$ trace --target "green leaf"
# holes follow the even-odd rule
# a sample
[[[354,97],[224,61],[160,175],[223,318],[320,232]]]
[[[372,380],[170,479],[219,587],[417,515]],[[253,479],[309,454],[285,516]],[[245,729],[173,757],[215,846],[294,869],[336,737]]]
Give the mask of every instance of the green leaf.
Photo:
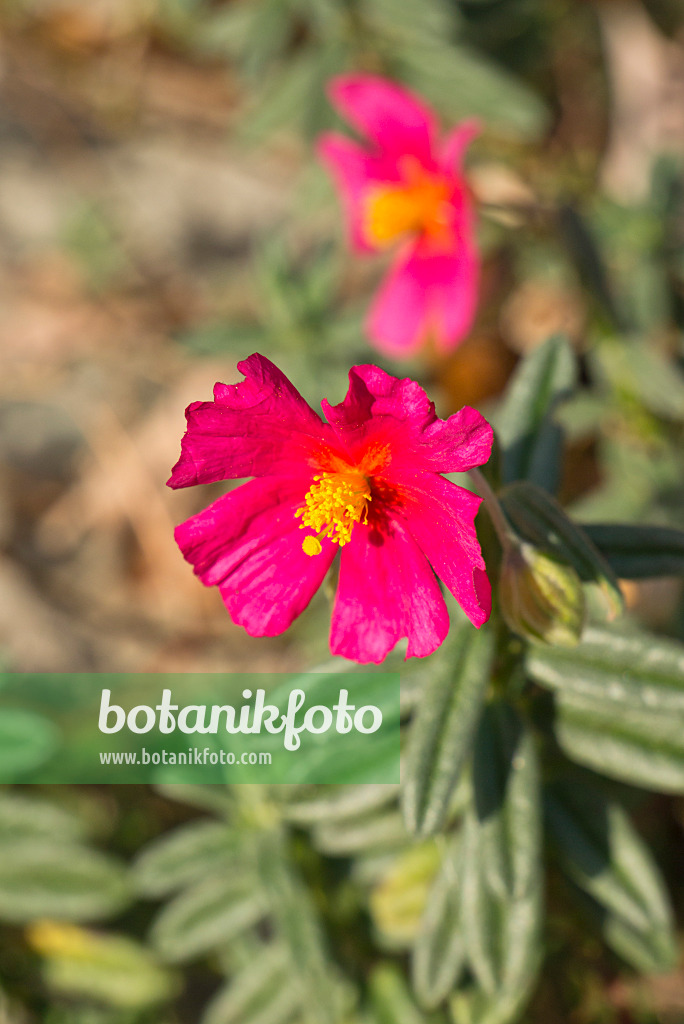
[[[169,962],[181,962],[218,948],[265,916],[267,906],[263,891],[255,885],[255,876],[233,871],[224,879],[210,878],[195,885],[167,904],[155,920],[151,932],[152,944],[163,959]]]
[[[425,1018],[413,1001],[407,987],[403,974],[395,964],[383,963],[374,969],[370,979],[370,992],[378,1024],[424,1024]]]
[[[439,868],[440,854],[433,840],[407,846],[405,840],[403,848],[393,854],[380,870],[369,898],[369,907],[374,927],[383,947],[395,951],[410,948],[418,933],[429,890]]]
[[[532,737],[510,708],[502,706],[494,709],[484,728],[498,734],[507,753],[500,763],[508,763],[508,770],[503,778],[498,770],[491,781],[475,783],[481,795],[465,822],[463,857],[462,904],[463,939],[467,957],[477,984],[477,991],[462,996],[470,1005],[471,1019],[479,1024],[506,1024],[516,1019],[529,996],[537,974],[541,955],[540,937],[543,883],[538,773]],[[474,771],[489,774],[482,760],[476,761]],[[455,1006],[462,1019],[463,1013],[457,996]],[[497,842],[500,848],[493,854],[492,845]]]
[[[410,729],[402,796],[403,811],[407,829],[414,834],[424,836],[432,835],[440,828],[446,817],[451,796],[471,747],[489,679],[493,643],[490,630],[485,626],[477,632],[470,624],[464,624],[455,634],[453,645],[453,662],[443,661],[426,684]]]
[[[282,844],[282,838],[277,834],[264,834],[259,854],[259,873],[267,896],[268,904],[279,939],[288,947],[291,976],[297,981],[302,998],[305,1019],[315,1024],[334,1024],[341,1016],[337,988],[330,968],[323,935],[316,912],[308,892],[297,875],[292,871]]]
[[[591,360],[597,376],[604,379],[615,390],[627,398],[636,399],[657,416],[679,422],[684,420],[684,377],[676,364],[668,360],[651,346],[638,339],[628,339],[622,338],[605,340],[592,351]]]
[[[658,973],[675,965],[676,950],[670,945],[671,937],[659,933],[645,934],[634,929],[621,918],[606,913],[601,920],[601,929],[604,940],[620,957],[641,973],[648,974]]]
[[[636,526],[619,524],[591,523],[583,526],[583,530],[612,567],[617,576],[628,579],[638,579],[666,575],[684,575],[684,531],[662,526]]]
[[[622,807],[605,797],[584,780],[580,786],[574,781],[555,783],[548,791],[546,799],[546,819],[562,866],[572,880],[607,911],[609,918],[620,922],[640,943],[659,955],[658,968],[664,970],[672,966],[676,959],[676,942],[671,911],[663,882],[647,848],[633,827]],[[623,942],[618,941],[622,955],[628,952],[627,933],[623,930]],[[615,939],[621,929],[607,929],[606,937]]]
[[[59,735],[57,728],[47,719],[30,711],[19,708],[3,708],[0,717],[0,781],[8,782],[38,767],[50,758],[58,747]]]
[[[67,844],[51,843],[36,839],[4,843],[0,849],[0,918],[15,923],[22,923],[44,918],[86,921],[107,917],[121,910],[129,901],[129,892],[123,867],[113,859],[84,847]]]
[[[613,619],[623,611],[624,602],[617,579],[610,566],[591,541],[585,530],[573,523],[555,499],[542,489],[527,481],[520,481],[505,488],[499,496],[506,516],[520,536],[543,549],[552,552],[575,569],[582,581],[590,585],[598,596],[607,618]]]
[[[281,944],[274,944],[272,948],[266,947],[246,966],[241,969],[211,1001],[201,1019],[201,1024],[283,1024],[296,1010],[300,1004],[299,993],[288,977],[288,953]]]
[[[621,330],[626,328],[623,318],[615,303],[612,285],[603,256],[591,231],[578,209],[569,203],[563,203],[558,210],[558,219],[560,234],[578,271],[581,280],[585,288],[596,300],[614,327]]]
[[[452,118],[467,117],[481,117],[490,129],[513,138],[534,138],[541,134],[548,121],[548,111],[543,102],[529,87],[482,54],[467,46],[450,41],[424,42],[411,39],[395,47],[392,55],[401,79]]]
[[[562,440],[562,430],[552,419],[552,413],[557,403],[574,388],[576,380],[576,360],[569,342],[563,336],[554,336],[527,356],[517,368],[510,383],[507,396],[495,420],[495,426],[503,449],[502,472],[504,484],[520,479],[527,479],[551,492],[557,490]]]
[[[291,38],[293,13],[289,5],[281,0],[262,0],[258,3],[251,5],[252,15],[244,43],[244,49],[242,53],[242,69],[245,74],[257,79],[265,74],[273,63],[287,48]]]
[[[415,941],[412,956],[412,984],[419,1003],[427,1009],[433,1009],[448,996],[457,983],[465,961],[465,951],[460,921],[461,905],[461,879],[460,844],[452,841],[445,851],[440,870],[430,890],[419,933]]]
[[[0,843],[4,844],[14,840],[48,839],[59,843],[78,839],[83,833],[83,827],[77,818],[60,807],[36,796],[25,797],[3,791],[0,795]]]
[[[293,800],[283,805],[282,810],[283,817],[292,823],[305,826],[314,824],[336,822],[351,818],[355,818],[366,812],[375,811],[394,800],[399,790],[399,786],[391,784],[368,784],[364,785],[312,787],[310,793],[298,800]]]
[[[122,1010],[140,1010],[170,998],[176,987],[173,977],[160,967],[142,945],[122,935],[100,934],[75,926],[46,921],[40,922],[30,929],[27,937],[30,944],[46,958],[43,971],[47,984],[50,988],[69,995],[94,1000]]]
[[[526,658],[527,672],[536,682],[557,692],[563,697],[589,698],[619,723],[622,709],[632,709],[669,715],[684,712],[684,646],[655,636],[638,633],[625,633],[598,627],[588,627],[584,632],[581,643],[570,651],[558,648],[530,646]]]
[[[445,0],[432,0],[419,4],[407,4],[400,0],[366,0],[364,7],[364,14],[373,31],[387,35],[394,40],[398,39],[415,45],[417,41],[431,42],[452,38],[458,23],[456,8]]]
[[[535,879],[528,874],[537,870],[535,858],[530,853],[541,845],[538,766],[532,737],[510,705],[494,701],[485,710],[477,733],[473,758],[473,790],[480,834],[479,842],[482,856],[482,869],[492,891],[501,898],[515,898],[531,889]]]
[[[354,819],[349,818],[339,822],[330,822],[318,825],[314,830],[312,838],[316,848],[327,854],[339,856],[348,856],[360,853],[385,849],[394,849],[405,844],[407,839],[406,829],[401,814],[397,811],[387,811],[383,813],[374,813]]]
[[[681,727],[681,716],[628,706],[597,701],[568,693],[556,695],[555,733],[560,746],[570,758],[601,773],[628,783],[656,791],[684,793],[684,733]]]
[[[223,823],[212,821],[193,821],[169,834],[164,835],[144,849],[133,866],[133,880],[137,891],[146,896],[158,897],[182,888],[210,874],[230,871],[237,851],[242,852],[240,838],[235,830]]]

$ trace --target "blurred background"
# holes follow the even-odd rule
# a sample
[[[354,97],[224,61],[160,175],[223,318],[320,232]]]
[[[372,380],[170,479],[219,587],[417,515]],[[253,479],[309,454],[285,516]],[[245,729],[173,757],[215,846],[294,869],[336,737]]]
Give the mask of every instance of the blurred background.
[[[569,337],[581,360],[584,387],[559,412],[567,435],[560,498],[583,521],[621,520],[683,526],[684,475],[684,4],[679,0],[184,0],[1,0],[0,16],[0,660],[10,671],[220,671],[306,668],[325,658],[329,607],[324,593],[284,638],[254,640],[230,622],[216,591],[201,587],[173,544],[172,527],[221,493],[221,487],[169,492],[164,484],[178,455],[187,403],[210,397],[214,381],[237,381],[236,361],[256,350],[277,362],[312,403],[343,398],[349,365],[379,359],[363,338],[362,318],[383,271],[382,260],[358,260],[346,252],[337,197],[312,152],[316,135],[336,122],[323,92],[329,76],[355,67],[389,74],[420,92],[439,110],[444,126],[475,115],[483,128],[470,153],[469,178],[479,206],[484,272],[479,317],[470,338],[448,358],[419,352],[410,363],[381,365],[424,382],[443,415],[468,403],[489,414],[519,360],[556,332]],[[177,1003],[174,984],[158,981],[167,1016],[101,1008],[107,999],[50,996],[35,953],[70,937],[28,936],[9,926],[0,946],[0,981],[10,999],[0,1021],[195,1021],[214,986],[210,969],[195,969]],[[684,978],[635,992],[592,948],[579,947],[598,966],[580,986],[555,980],[563,992],[541,997],[529,1021],[684,1021]],[[194,812],[145,787],[104,791],[48,791],[39,797],[87,824],[86,831],[123,856]],[[667,578],[627,585],[627,605],[651,628],[684,640],[682,582]],[[681,842],[682,806],[668,810],[661,843]],[[143,911],[125,926],[139,936],[147,925]]]
[[[350,364],[372,358],[361,329],[363,313],[383,269],[378,261],[359,261],[345,254],[337,199],[312,154],[312,139],[333,120],[323,89],[330,75],[356,65],[394,73],[438,105],[446,124],[475,114],[484,126],[472,156],[472,186],[482,206],[481,238],[486,260],[479,319],[471,337],[452,357],[387,367],[427,382],[443,412],[470,402],[486,411],[521,355],[560,330],[583,352],[594,334],[650,333],[650,356],[681,353],[684,216],[680,159],[684,142],[684,57],[678,35],[684,8],[673,0],[592,3],[531,0],[431,0],[411,6],[396,0],[231,0],[90,0],[5,0],[2,6],[0,149],[1,510],[0,641],[5,662],[16,669],[176,670],[301,664],[297,633],[254,643],[228,621],[218,594],[200,587],[174,547],[171,527],[214,497],[207,488],[172,494],[163,485],[178,454],[187,402],[209,397],[214,380],[235,381],[237,359],[259,350],[284,367],[311,402],[342,397]],[[621,364],[605,346],[603,374],[625,377],[623,409],[585,402],[574,415],[563,498],[586,499],[585,518],[610,517],[610,493],[621,516],[668,520],[667,493],[682,481],[652,414],[680,416],[684,396],[674,380],[655,380],[653,368]],[[664,583],[649,611],[667,621],[677,596]],[[631,404],[628,391],[637,384],[652,391]]]

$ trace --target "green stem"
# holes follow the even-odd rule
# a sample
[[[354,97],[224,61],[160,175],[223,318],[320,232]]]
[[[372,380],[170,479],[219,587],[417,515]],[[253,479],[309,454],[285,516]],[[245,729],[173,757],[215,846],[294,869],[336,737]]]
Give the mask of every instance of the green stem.
[[[473,468],[469,472],[471,478],[479,495],[483,500],[504,553],[510,551],[512,547],[512,533],[495,493],[480,470]]]

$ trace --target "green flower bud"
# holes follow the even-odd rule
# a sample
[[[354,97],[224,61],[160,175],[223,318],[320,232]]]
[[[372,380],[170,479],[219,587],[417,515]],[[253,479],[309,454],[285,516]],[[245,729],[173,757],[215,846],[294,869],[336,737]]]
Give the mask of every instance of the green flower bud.
[[[516,540],[504,551],[499,586],[499,592],[502,614],[509,628],[519,636],[557,646],[574,646],[579,642],[585,618],[585,602],[581,581],[576,571],[566,563],[526,542]]]

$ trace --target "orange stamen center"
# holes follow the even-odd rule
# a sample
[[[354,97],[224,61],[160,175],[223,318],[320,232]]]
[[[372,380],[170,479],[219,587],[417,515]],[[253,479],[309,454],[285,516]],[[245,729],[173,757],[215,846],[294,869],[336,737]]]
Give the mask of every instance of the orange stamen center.
[[[426,170],[414,159],[406,158],[402,168],[404,180],[400,183],[372,188],[366,199],[364,224],[367,237],[376,246],[387,246],[404,234],[411,233],[423,234],[434,239],[449,238],[449,209],[448,202],[450,187],[445,179]]]

